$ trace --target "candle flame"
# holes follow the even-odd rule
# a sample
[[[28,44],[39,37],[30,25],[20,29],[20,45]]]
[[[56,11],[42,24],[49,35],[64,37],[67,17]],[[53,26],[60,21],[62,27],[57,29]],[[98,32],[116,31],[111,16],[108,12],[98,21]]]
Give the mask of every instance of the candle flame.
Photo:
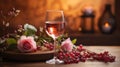
[[[80,26],[78,30],[81,31],[82,31],[82,28]]]
[[[105,27],[109,27],[110,25],[107,21],[105,24]]]

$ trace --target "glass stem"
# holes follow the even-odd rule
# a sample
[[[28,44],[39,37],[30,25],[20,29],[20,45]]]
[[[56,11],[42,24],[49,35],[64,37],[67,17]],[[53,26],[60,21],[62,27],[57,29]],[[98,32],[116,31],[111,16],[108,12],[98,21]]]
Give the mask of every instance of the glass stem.
[[[54,55],[54,59],[57,60],[57,42],[55,37],[54,39],[54,52],[55,50]]]

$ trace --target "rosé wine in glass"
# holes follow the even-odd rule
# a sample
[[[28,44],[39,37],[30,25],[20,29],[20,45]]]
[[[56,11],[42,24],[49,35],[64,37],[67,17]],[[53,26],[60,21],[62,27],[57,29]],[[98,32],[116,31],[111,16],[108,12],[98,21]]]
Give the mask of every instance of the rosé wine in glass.
[[[64,34],[65,28],[65,24],[63,11],[59,10],[48,10],[46,13],[46,17],[45,28],[46,32],[49,36],[53,38],[54,42],[54,52],[55,50],[54,54],[54,58],[50,60],[46,61],[46,63],[51,64],[59,64],[64,62],[60,60],[56,57],[57,51],[59,49],[56,48],[58,44],[57,43],[56,39],[60,36]]]
[[[45,28],[48,35],[54,38],[56,38],[63,34],[65,30],[65,22],[54,21],[54,22],[47,21],[46,23],[45,21],[46,27]]]

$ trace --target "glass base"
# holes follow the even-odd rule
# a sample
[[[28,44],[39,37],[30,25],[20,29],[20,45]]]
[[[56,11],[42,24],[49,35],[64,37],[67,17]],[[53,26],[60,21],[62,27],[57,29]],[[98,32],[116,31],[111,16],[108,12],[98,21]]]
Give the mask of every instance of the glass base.
[[[58,59],[54,58],[53,59],[47,60],[46,63],[49,64],[60,64],[64,63],[64,62]]]

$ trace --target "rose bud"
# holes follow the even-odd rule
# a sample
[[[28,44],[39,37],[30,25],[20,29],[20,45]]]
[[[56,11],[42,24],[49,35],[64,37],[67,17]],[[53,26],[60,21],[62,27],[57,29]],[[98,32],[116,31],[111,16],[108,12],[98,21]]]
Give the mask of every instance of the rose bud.
[[[66,38],[66,40],[62,42],[61,47],[62,49],[66,51],[71,52],[73,48],[73,44],[71,40],[70,39],[69,37],[67,40]]]

